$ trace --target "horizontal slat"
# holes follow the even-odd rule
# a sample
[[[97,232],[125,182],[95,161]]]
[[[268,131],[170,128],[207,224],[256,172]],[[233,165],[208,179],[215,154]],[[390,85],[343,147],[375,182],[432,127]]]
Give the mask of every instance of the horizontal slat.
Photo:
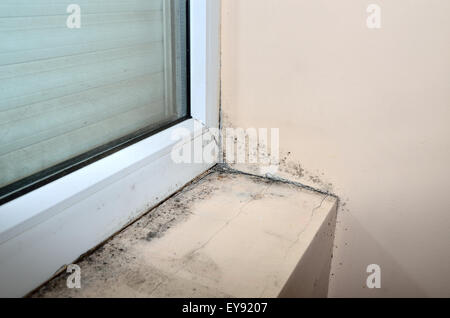
[[[133,56],[140,56],[145,55],[148,60],[155,61],[150,64],[156,64],[161,65],[163,61],[163,49],[162,42],[156,41],[158,42],[142,43],[139,45],[113,49],[103,50],[98,50],[94,52],[79,54],[44,60],[32,61],[25,63],[14,64],[10,65],[0,66],[0,80],[9,79],[31,75],[38,75],[47,72],[63,70],[69,68],[92,64],[96,64],[102,62],[108,62],[116,60],[129,58]]]
[[[80,6],[83,14],[96,13],[105,13],[126,12],[156,10],[162,10],[162,4],[163,0],[77,0],[1,0],[0,5],[0,17],[18,17],[41,16],[64,15],[69,15],[66,13],[68,5],[76,3]]]
[[[131,80],[123,81],[116,84],[90,90],[51,101],[56,106],[45,112],[36,112],[34,116],[29,115],[21,117],[16,121],[0,124],[0,131],[4,132],[0,137],[0,155],[25,147],[42,140],[48,139],[75,129],[81,128],[102,120],[108,116],[118,114],[134,107],[147,104],[150,112],[154,112],[154,101],[164,100],[164,73],[159,73],[152,75],[141,76]],[[162,111],[158,108],[157,112]]]
[[[39,72],[40,64],[31,64],[29,68],[20,65],[5,67],[5,77],[13,75],[15,69],[18,76],[0,79],[0,112],[10,109],[32,104],[54,98],[64,96],[95,87],[97,87],[140,75],[164,71],[163,63],[164,59],[162,43],[154,43],[148,45],[101,52],[80,56],[75,56],[59,59],[52,63],[42,63],[43,72]],[[0,67],[1,74],[4,68]]]
[[[0,18],[0,32],[23,30],[45,30],[49,31],[49,29],[67,29],[67,15],[59,15],[57,16],[47,16],[25,17],[4,18]],[[89,14],[83,13],[81,21],[83,29],[84,28],[90,27],[101,24],[117,24],[132,23],[150,21],[161,21],[162,17],[162,12],[158,10],[153,10],[151,11],[128,12],[120,13],[111,13],[107,14],[103,13]]]
[[[0,65],[5,65],[54,58],[71,55],[87,53],[116,48],[133,46],[148,42],[149,41],[147,32],[138,30],[130,34],[118,30],[115,36],[108,37],[92,42],[76,42],[69,45],[49,48],[44,47],[21,51],[11,52],[0,52]],[[146,35],[145,40],[142,38]]]
[[[0,186],[11,183],[31,174],[52,166],[68,159],[68,154],[75,156],[140,129],[149,126],[152,122],[155,123],[164,119],[165,112],[155,113],[150,113],[148,103],[142,106],[112,117],[98,123],[78,129],[67,134],[58,136],[5,155],[0,157],[0,171],[1,177]],[[163,109],[164,101],[160,101],[156,108]],[[26,165],[17,165],[17,162],[26,162]]]
[[[33,60],[53,57],[62,55],[53,55],[57,52],[62,51],[63,55],[69,55],[79,53],[76,49],[83,44],[94,44],[98,41],[111,41],[116,42],[117,39],[124,39],[128,36],[140,37],[141,41],[163,41],[163,31],[162,22],[158,20],[152,21],[148,21],[120,24],[113,26],[105,24],[95,25],[78,29],[70,29],[66,28],[56,29],[41,29],[10,31],[0,32],[0,52],[2,52],[1,61],[2,65],[8,64],[19,63],[25,60],[22,55],[26,55]],[[32,50],[39,51],[43,49],[48,52],[56,52],[45,56],[40,55],[36,56]],[[84,47],[91,52],[98,49],[89,45]],[[118,47],[122,46],[119,41]]]

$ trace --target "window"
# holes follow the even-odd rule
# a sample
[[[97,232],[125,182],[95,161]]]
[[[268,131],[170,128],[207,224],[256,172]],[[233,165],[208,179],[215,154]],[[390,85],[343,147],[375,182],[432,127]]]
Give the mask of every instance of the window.
[[[181,121],[190,118],[189,102],[188,11],[188,0],[137,0],[129,1],[107,0],[65,0],[40,3],[35,1],[2,0],[0,4],[0,101],[0,204],[8,201],[95,161]],[[79,14],[80,27],[69,27],[68,20],[74,14]],[[73,2],[77,3],[78,11],[70,9]]]
[[[171,159],[171,150],[181,147],[180,140],[172,139],[174,133],[180,129],[190,131],[194,143],[212,139],[207,128],[219,126],[220,40],[220,0],[189,0],[189,24],[183,28],[183,10],[175,7],[184,5],[184,1],[171,1],[172,12],[171,34],[188,29],[187,36],[190,48],[189,68],[178,61],[182,59],[183,35],[173,36],[171,44],[180,55],[172,55],[172,83],[172,99],[191,101],[189,107],[176,104],[178,109],[189,108],[193,117],[185,120],[181,117],[170,127],[163,127],[130,140],[126,135],[125,141],[117,146],[121,149],[109,154],[106,150],[101,157],[95,156],[84,161],[84,165],[69,173],[51,180],[22,195],[15,192],[16,198],[0,205],[0,297],[20,297],[42,284],[65,264],[70,264],[80,256],[99,244],[213,166],[215,163],[177,164]],[[13,26],[13,20],[19,21],[39,6],[40,14],[49,13],[41,22],[55,20],[56,3],[70,3],[65,0],[0,0],[0,35],[2,40],[7,38],[6,25]],[[130,12],[137,12],[137,4],[149,6],[154,0],[75,0],[70,2],[80,3],[82,13],[81,29],[71,30],[78,32],[89,25],[89,13],[82,9],[95,4],[100,13],[100,3],[115,9],[104,17],[105,29],[107,20],[114,17],[113,13],[125,8]],[[111,37],[117,40],[126,38],[130,41],[144,31],[128,20],[115,29]],[[29,5],[28,11],[23,11],[21,16],[6,22],[1,18],[6,16],[5,12],[15,13],[11,8],[16,5]],[[10,37],[7,43],[0,41],[0,62],[6,56],[3,52],[14,42]],[[188,82],[181,86],[183,68],[187,71]],[[8,75],[2,68],[0,80]],[[89,71],[95,70],[96,64],[91,64]],[[5,168],[0,166],[0,179]],[[60,18],[65,20],[69,14],[63,14]],[[148,27],[145,31],[148,35],[152,29]],[[101,39],[108,40],[106,32]],[[0,84],[0,96],[4,91]],[[36,23],[29,19],[28,24]],[[44,50],[35,53],[45,54]],[[116,17],[115,23],[121,20]]]

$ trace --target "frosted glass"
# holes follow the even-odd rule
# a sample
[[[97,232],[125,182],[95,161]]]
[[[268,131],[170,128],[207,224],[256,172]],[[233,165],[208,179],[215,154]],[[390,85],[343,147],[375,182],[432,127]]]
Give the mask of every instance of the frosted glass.
[[[135,134],[157,128],[187,116],[187,99],[186,0],[0,0],[0,198],[19,183],[24,185],[38,175],[57,165],[62,167],[73,158],[81,157],[88,152],[94,155],[97,148]],[[80,8],[80,28],[69,28],[67,21],[72,12],[67,12],[67,8],[75,2]]]

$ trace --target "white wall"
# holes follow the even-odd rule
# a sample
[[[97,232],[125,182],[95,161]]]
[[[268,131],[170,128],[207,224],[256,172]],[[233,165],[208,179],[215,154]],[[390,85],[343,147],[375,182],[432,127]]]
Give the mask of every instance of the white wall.
[[[280,127],[281,151],[287,156],[282,173],[317,187],[331,189],[340,196],[344,205],[339,212],[329,296],[383,296],[450,296],[450,200],[448,181],[450,174],[450,6],[449,0],[370,0],[222,0],[222,105],[225,125],[244,127]],[[370,291],[365,285],[367,264],[378,263],[382,270],[382,289]],[[369,3],[378,3],[382,9],[382,29],[370,31],[366,26],[366,9]],[[295,175],[294,163],[305,169],[303,176]]]

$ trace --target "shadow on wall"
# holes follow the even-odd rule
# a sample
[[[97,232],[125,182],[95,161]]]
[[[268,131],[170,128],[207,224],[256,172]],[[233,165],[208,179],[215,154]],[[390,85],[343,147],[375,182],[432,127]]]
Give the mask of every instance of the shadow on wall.
[[[414,279],[396,260],[394,256],[387,251],[362,225],[353,215],[341,209],[339,213],[339,223],[345,223],[349,227],[337,231],[335,241],[335,255],[338,250],[338,257],[334,257],[330,281],[329,297],[363,297],[368,298],[375,297],[403,297],[410,298],[429,297]],[[369,289],[366,282],[370,273],[366,272],[367,268],[355,266],[360,264],[352,264],[344,261],[353,258],[355,253],[365,255],[367,250],[370,250],[371,258],[367,265],[376,264],[380,266],[381,270],[381,289]],[[334,271],[339,270],[339,276],[337,281]],[[345,248],[351,243],[352,248]],[[390,280],[388,283],[386,279]]]

